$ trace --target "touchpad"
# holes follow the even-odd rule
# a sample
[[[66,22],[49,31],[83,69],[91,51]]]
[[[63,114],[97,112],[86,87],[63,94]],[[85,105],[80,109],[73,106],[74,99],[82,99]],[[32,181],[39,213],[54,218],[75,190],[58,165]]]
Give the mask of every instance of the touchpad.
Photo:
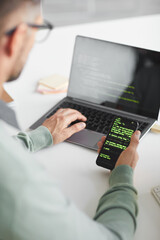
[[[97,144],[100,140],[103,135],[104,137],[104,134],[99,133],[95,132],[85,129],[75,134],[68,139],[66,140],[69,142],[75,143],[85,147],[97,150],[98,148]]]

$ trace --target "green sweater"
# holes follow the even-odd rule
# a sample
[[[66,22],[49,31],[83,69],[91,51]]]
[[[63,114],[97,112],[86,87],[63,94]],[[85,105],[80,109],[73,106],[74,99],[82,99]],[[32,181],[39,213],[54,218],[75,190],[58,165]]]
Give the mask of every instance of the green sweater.
[[[46,173],[42,167],[34,158],[32,154],[25,150],[36,151],[48,146],[52,145],[52,137],[47,128],[40,127],[34,131],[27,133],[19,133],[15,140],[10,137],[5,129],[3,122],[0,120],[0,240],[78,240],[129,240],[133,238],[136,227],[137,205],[137,193],[133,185],[133,170],[128,166],[120,166],[113,170],[109,180],[110,188],[99,201],[98,207],[93,220],[91,219],[77,208],[74,203],[65,197],[57,185]]]

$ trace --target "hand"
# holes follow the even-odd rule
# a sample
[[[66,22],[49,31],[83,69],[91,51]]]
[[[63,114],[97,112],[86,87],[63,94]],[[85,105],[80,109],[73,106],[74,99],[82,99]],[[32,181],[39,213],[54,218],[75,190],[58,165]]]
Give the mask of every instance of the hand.
[[[131,140],[131,141],[128,147],[123,151],[119,157],[117,162],[115,166],[116,167],[122,165],[128,165],[134,169],[135,169],[136,166],[139,158],[137,151],[137,148],[139,144],[140,131],[137,131],[132,135]]]
[[[136,131],[133,135],[132,134],[131,141],[128,147],[121,153],[115,166],[116,167],[122,165],[128,165],[134,169],[135,168],[139,157],[138,158],[137,148],[139,144],[140,131]],[[99,153],[103,145],[106,138],[104,137],[102,137],[100,142],[98,142],[98,148],[99,146],[98,153]]]
[[[43,126],[47,127],[50,132],[52,135],[54,144],[58,144],[58,143],[62,142],[72,136],[73,134],[78,132],[82,130],[86,127],[86,124],[84,122],[88,119],[79,112],[75,110],[71,109],[67,108],[69,109],[59,109],[55,114],[45,121],[42,125]],[[82,122],[75,124],[70,127],[68,127],[72,122],[76,121],[77,120],[83,121]]]

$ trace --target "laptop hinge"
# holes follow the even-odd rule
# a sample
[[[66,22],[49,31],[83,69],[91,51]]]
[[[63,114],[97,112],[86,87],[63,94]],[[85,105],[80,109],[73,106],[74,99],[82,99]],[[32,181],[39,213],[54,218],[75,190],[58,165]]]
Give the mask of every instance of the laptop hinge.
[[[92,106],[98,110],[99,109],[101,109],[105,111],[109,111],[111,113],[120,114],[126,116],[126,115],[130,117],[135,117],[133,118],[141,119],[143,121],[150,120],[148,119],[152,120],[151,119],[155,121],[156,120],[155,118],[151,118],[144,116],[128,112],[122,110],[114,109],[109,107],[98,105],[100,104],[92,103],[90,102],[85,100],[85,101],[80,99],[69,97],[71,100],[76,102],[79,103],[85,104],[85,107],[87,103],[88,105]]]

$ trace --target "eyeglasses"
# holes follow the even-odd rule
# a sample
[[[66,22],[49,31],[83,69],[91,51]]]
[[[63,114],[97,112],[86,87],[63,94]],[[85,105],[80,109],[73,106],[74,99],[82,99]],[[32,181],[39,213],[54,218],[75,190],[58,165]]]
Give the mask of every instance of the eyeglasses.
[[[36,42],[42,42],[46,40],[49,36],[52,29],[53,31],[54,27],[54,26],[46,20],[44,20],[44,23],[42,25],[34,24],[27,23],[28,27],[35,28],[38,30],[36,36]],[[7,32],[5,33],[7,36],[11,36],[16,30],[17,26]],[[42,30],[44,31],[41,31]]]

